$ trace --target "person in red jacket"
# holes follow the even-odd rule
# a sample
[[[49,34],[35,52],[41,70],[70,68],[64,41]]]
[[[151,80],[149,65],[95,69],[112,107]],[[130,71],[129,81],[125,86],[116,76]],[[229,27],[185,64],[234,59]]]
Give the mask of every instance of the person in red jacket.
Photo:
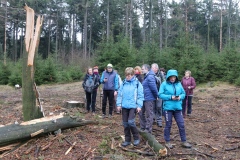
[[[182,107],[182,111],[184,118],[186,114],[186,106],[187,108],[187,115],[190,116],[192,112],[192,102],[193,92],[193,88],[194,90],[196,86],[195,79],[191,76],[191,72],[190,70],[186,70],[185,72],[185,76],[182,79],[181,83],[186,93],[185,99],[183,100]]]

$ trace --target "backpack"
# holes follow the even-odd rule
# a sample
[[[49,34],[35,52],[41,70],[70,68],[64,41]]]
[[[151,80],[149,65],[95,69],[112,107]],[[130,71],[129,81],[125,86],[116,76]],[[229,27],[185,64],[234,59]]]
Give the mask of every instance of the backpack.
[[[161,83],[161,78],[156,76],[157,75],[154,76],[156,81],[157,89],[159,91]]]
[[[95,74],[92,78],[92,76],[88,76],[87,80],[86,80],[84,89],[86,92],[91,93],[92,92],[94,88],[94,83],[96,78]]]

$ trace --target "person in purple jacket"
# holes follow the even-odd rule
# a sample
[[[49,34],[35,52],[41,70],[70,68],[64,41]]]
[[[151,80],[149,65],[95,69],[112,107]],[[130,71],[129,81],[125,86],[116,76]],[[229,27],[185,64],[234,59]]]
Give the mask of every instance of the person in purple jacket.
[[[191,72],[190,70],[186,70],[185,72],[185,76],[182,79],[181,83],[186,93],[186,95],[184,99],[183,100],[182,107],[182,111],[184,118],[186,114],[186,106],[187,108],[187,115],[190,116],[192,112],[192,102],[193,92],[193,88],[194,90],[196,86],[195,79],[191,76]]]
[[[144,79],[142,83],[143,87],[144,97],[144,101],[142,109],[140,113],[139,114],[140,120],[140,124],[141,130],[143,130],[145,132],[151,133],[152,131],[153,118],[154,118],[153,108],[155,104],[155,100],[159,99],[158,98],[158,91],[155,78],[155,74],[151,69],[150,71],[150,67],[148,64],[144,64],[142,67],[142,71],[144,75]],[[146,118],[145,115],[145,111],[146,113]]]

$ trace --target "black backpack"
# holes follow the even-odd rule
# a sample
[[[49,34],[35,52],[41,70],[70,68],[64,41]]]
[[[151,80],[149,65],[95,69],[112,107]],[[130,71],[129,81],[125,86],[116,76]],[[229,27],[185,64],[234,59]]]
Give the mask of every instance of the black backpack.
[[[156,76],[157,75],[154,76],[156,81],[157,89],[159,91],[161,83],[161,78]]]
[[[96,77],[97,76],[93,76],[93,78],[90,76],[89,76],[86,81],[84,87],[85,85],[84,89],[86,92],[91,93],[92,92],[94,88],[94,85]]]

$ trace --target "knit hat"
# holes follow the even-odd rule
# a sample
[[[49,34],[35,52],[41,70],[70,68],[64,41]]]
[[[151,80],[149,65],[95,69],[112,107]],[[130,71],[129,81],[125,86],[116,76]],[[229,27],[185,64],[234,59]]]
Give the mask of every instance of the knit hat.
[[[113,65],[109,63],[107,66],[107,67],[112,68],[113,68]]]

